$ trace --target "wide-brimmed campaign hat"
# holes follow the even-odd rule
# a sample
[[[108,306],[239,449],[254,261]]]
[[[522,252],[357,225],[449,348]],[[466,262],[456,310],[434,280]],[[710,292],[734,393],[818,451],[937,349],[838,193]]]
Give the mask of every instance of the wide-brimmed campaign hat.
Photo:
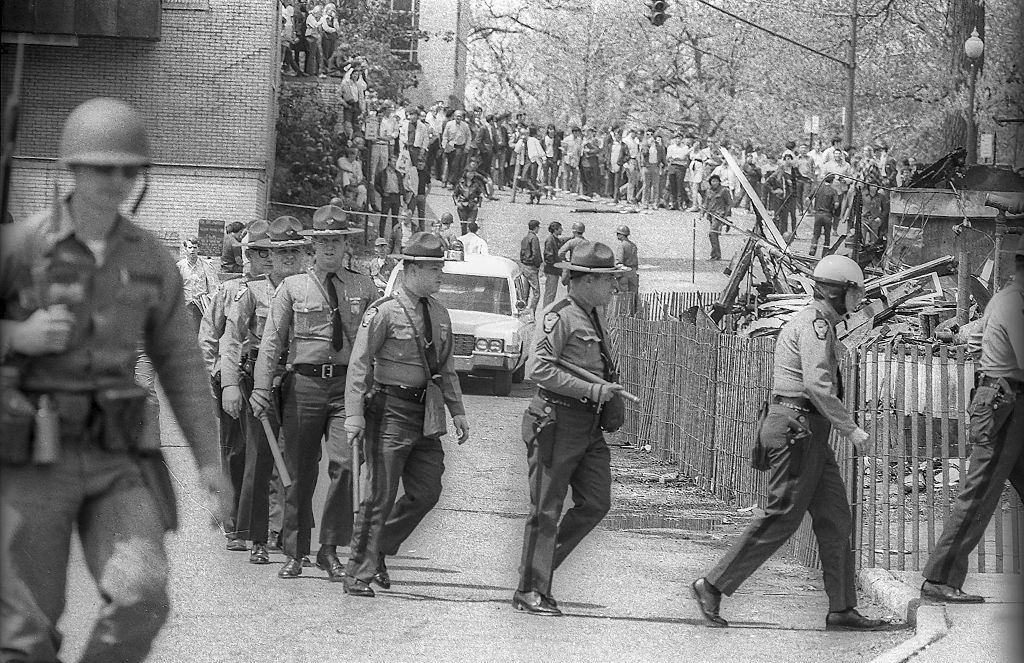
[[[301,221],[294,216],[284,215],[273,220],[270,224],[269,228],[270,244],[271,248],[281,248],[295,246],[304,246],[310,244],[310,240],[306,237],[302,235],[303,229]]]
[[[315,211],[313,217],[313,225],[311,229],[302,231],[302,235],[307,237],[322,236],[332,236],[363,233],[362,229],[349,227],[346,212],[341,208],[335,205],[325,205]]]
[[[571,262],[562,262],[554,264],[556,268],[583,272],[616,274],[631,271],[628,267],[617,265],[611,248],[600,242],[593,242],[587,241],[579,244],[572,249]]]
[[[252,222],[248,228],[244,245],[247,249],[270,248],[271,244],[269,234],[269,222],[261,219]]]
[[[392,258],[417,262],[445,262],[445,250],[440,238],[435,234],[428,232],[417,232],[411,236],[404,250],[400,253],[391,255]]]

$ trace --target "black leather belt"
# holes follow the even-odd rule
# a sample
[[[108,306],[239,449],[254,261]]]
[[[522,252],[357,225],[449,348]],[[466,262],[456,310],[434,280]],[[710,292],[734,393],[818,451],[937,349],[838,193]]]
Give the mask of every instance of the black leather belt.
[[[794,397],[772,394],[771,403],[782,405],[800,411],[817,414],[818,410],[814,404],[809,399],[802,397]]]
[[[338,364],[291,364],[291,370],[300,375],[325,379],[337,377],[344,377],[347,370],[347,366]]]
[[[990,376],[983,374],[978,374],[977,379],[978,386],[987,386],[1002,387],[1007,386],[1018,394],[1024,392],[1024,381],[1016,380],[1011,378]]]
[[[538,395],[545,401],[551,404],[569,409],[583,411],[590,413],[597,413],[598,409],[598,403],[589,399],[583,398],[574,398],[555,393],[543,388],[538,388]]]
[[[376,390],[388,395],[404,400],[417,403],[424,403],[426,388],[417,388],[400,385],[388,384],[378,384]]]

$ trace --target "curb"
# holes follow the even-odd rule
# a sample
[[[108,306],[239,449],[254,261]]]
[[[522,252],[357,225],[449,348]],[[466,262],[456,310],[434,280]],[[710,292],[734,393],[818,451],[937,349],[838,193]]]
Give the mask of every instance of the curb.
[[[870,663],[902,663],[948,634],[949,621],[944,605],[922,604],[918,591],[895,577],[888,570],[873,568],[865,568],[858,571],[858,582],[864,594],[898,615],[903,616],[907,623],[914,627],[914,636],[874,658]]]

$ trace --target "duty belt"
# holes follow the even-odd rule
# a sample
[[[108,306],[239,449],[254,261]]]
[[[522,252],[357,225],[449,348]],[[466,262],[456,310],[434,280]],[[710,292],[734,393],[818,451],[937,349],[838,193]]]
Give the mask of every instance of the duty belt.
[[[1010,391],[1016,394],[1024,394],[1024,381],[1016,380],[1011,378],[990,376],[983,374],[978,374],[976,382],[978,386],[986,386],[1001,387],[1006,391]]]
[[[778,404],[796,410],[809,413],[817,414],[818,410],[814,404],[808,399],[803,397],[794,397],[772,394],[771,403]]]
[[[376,390],[390,396],[411,402],[424,403],[426,389],[410,387],[402,385],[386,384],[378,384]]]
[[[348,366],[339,364],[291,364],[289,369],[300,375],[325,379],[344,376]]]
[[[569,409],[587,412],[597,414],[599,407],[599,403],[585,398],[574,398],[555,393],[543,388],[538,388],[538,395],[545,401],[551,404]]]

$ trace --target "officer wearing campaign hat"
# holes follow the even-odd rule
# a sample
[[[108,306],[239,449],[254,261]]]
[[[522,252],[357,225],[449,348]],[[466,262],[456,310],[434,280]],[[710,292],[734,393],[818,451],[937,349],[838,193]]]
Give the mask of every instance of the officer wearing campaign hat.
[[[87,642],[80,646],[82,661],[143,661],[170,611],[164,533],[177,527],[176,509],[161,451],[143,435],[146,391],[136,384],[134,368],[140,344],[151,360],[198,467],[199,483],[219,497],[222,511],[229,509],[231,487],[221,472],[214,413],[199,351],[183,304],[181,276],[162,242],[120,212],[151,160],[144,120],[131,106],[117,99],[95,98],[80,104],[67,116],[59,144],[59,164],[69,169],[75,190],[29,220],[3,226],[0,259],[0,295],[3,320],[0,330],[0,367],[5,385],[0,420],[0,498],[3,524],[0,638],[4,661],[58,661],[68,562],[75,532],[103,600]]]
[[[828,438],[833,427],[850,440],[863,456],[872,454],[872,439],[857,423],[841,399],[839,375],[840,351],[834,325],[860,307],[864,294],[864,276],[858,264],[846,256],[833,255],[823,258],[813,270],[814,300],[783,326],[775,345],[774,374],[771,400],[760,427],[759,446],[766,450],[755,469],[768,471],[768,494],[764,515],[754,520],[723,558],[706,575],[691,584],[691,592],[710,626],[725,627],[729,624],[719,613],[722,594],[729,596],[797,531],[806,513],[810,513],[818,545],[829,609],[825,619],[826,630],[878,630],[890,627],[887,622],[862,616],[856,609],[855,564],[850,536],[852,524],[848,493]]]
[[[620,225],[616,230],[616,235],[618,242],[614,250],[616,263],[629,268],[619,279],[619,299],[622,311],[628,314],[634,313],[637,307],[639,292],[639,278],[638,271],[639,263],[637,246],[630,238],[631,231],[627,225]]]
[[[243,473],[236,510],[236,538],[241,541],[252,541],[249,563],[260,564],[270,563],[267,548],[269,533],[269,489],[273,466],[273,457],[263,426],[245,404],[253,389],[253,372],[274,292],[285,278],[302,271],[306,247],[311,241],[301,234],[303,228],[301,222],[293,216],[280,216],[268,225],[263,222],[255,233],[251,228],[247,251],[258,260],[269,260],[269,269],[261,277],[247,280],[232,297],[227,317],[226,332],[221,344],[222,388],[223,411],[233,420],[240,422],[245,443]],[[269,408],[267,414],[276,436],[280,429],[280,415],[274,408]],[[275,368],[274,380],[283,378],[285,355],[281,356]]]
[[[610,455],[603,432],[616,430],[621,421],[613,421],[615,412],[621,414],[621,386],[608,344],[601,309],[609,303],[616,289],[616,278],[630,269],[617,263],[612,249],[599,242],[581,242],[573,249],[571,260],[555,265],[569,272],[569,295],[546,308],[527,365],[528,376],[540,387],[523,416],[522,429],[528,452],[531,509],[525,528],[518,587],[513,597],[514,608],[533,614],[551,616],[562,615],[552,595],[552,574],[581,540],[600,522],[609,509],[611,488]],[[571,480],[576,505],[562,516],[562,504]],[[600,377],[600,382],[583,379],[562,364],[566,363]]]
[[[245,436],[238,417],[229,415],[225,410],[222,395],[223,361],[224,347],[222,343],[227,326],[228,312],[237,295],[249,281],[265,278],[265,274],[272,268],[268,253],[259,251],[260,246],[269,242],[269,223],[265,220],[255,220],[249,224],[243,245],[247,260],[247,274],[235,275],[220,283],[211,298],[210,304],[203,313],[198,332],[198,343],[210,376],[220,422],[219,430],[222,461],[232,485],[232,509],[224,525],[228,539],[227,549],[233,551],[248,551],[244,536],[240,536],[236,520],[239,500],[243,487],[246,459],[246,447]]]
[[[1024,450],[1024,235],[1020,235],[1015,254],[1015,274],[1008,284],[995,295],[986,306],[980,332],[980,356],[976,364],[975,389],[969,409],[970,417],[969,431],[972,448],[968,473],[923,572],[922,599],[951,603],[982,603],[983,596],[964,593],[962,589],[969,568],[968,557],[979,544],[1000,500],[1007,479],[1015,473],[1019,476]],[[1014,486],[1020,497],[1020,484],[1014,481]],[[972,345],[978,345],[978,338],[972,337]]]
[[[352,488],[354,465],[344,428],[345,408],[343,387],[360,318],[378,292],[369,277],[343,267],[348,251],[348,236],[363,233],[360,229],[348,227],[345,211],[335,205],[325,205],[314,211],[312,228],[299,233],[290,220],[287,232],[311,238],[314,248],[314,264],[303,273],[285,277],[273,295],[253,371],[253,389],[249,399],[254,419],[271,415],[271,391],[280,372],[279,364],[282,353],[287,352],[287,364],[280,382],[281,438],[287,440],[283,458],[294,483],[287,489],[282,530],[282,547],[288,559],[278,575],[285,580],[302,575],[302,559],[310,552],[313,494],[318,474],[321,440],[325,439],[330,483],[320,523],[320,548],[315,562],[333,582],[342,580],[343,567],[336,553],[337,546],[347,544],[352,537]]]
[[[352,353],[345,397],[347,434],[363,441],[361,446],[372,482],[358,509],[344,587],[347,594],[373,598],[372,581],[386,589],[392,584],[384,558],[397,554],[400,547],[440,498],[444,453],[440,438],[447,432],[444,408],[451,414],[460,445],[468,439],[469,429],[453,359],[454,340],[449,312],[435,296],[441,285],[445,251],[442,239],[430,232],[414,233],[402,252],[393,256],[402,261],[401,279],[389,296],[375,302],[364,314]],[[396,501],[399,479],[403,484],[404,495]],[[387,440],[381,438],[386,426]]]

